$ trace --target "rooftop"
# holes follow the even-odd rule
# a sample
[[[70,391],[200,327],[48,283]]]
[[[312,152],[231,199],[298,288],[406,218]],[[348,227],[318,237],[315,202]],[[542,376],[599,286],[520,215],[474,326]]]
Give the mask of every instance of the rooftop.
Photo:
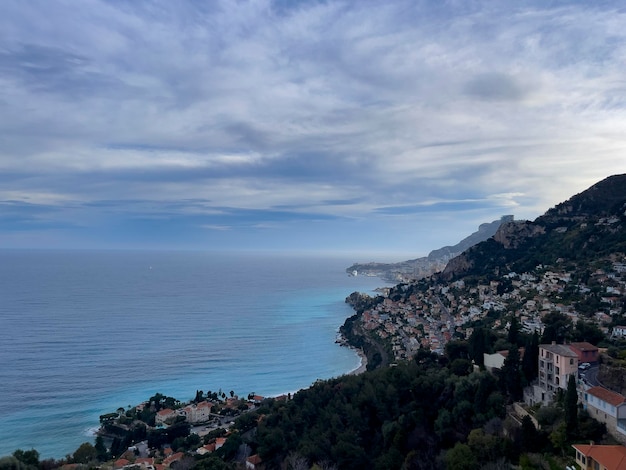
[[[617,445],[574,444],[573,447],[581,453],[597,462],[608,470],[626,470],[626,447]]]
[[[568,345],[558,344],[541,344],[540,347],[552,353],[560,356],[571,357],[577,357],[577,356]]]
[[[626,401],[625,397],[619,393],[613,392],[603,387],[599,386],[595,386],[586,391],[590,394],[600,399],[605,402],[610,404],[614,406],[618,406]]]

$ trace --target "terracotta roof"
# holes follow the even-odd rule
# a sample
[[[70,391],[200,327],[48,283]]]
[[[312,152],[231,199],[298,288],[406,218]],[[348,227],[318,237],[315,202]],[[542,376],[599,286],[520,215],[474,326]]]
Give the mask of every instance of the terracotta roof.
[[[176,453],[166,458],[162,463],[166,466],[170,466],[170,464],[183,458],[185,453],[179,452]]]
[[[608,470],[626,470],[626,447],[617,445],[592,445],[576,444],[572,446],[581,453],[597,462]]]
[[[114,468],[121,468],[125,466],[126,465],[130,464],[130,461],[126,459],[118,459],[114,464]]]
[[[619,393],[613,392],[600,386],[594,386],[586,392],[598,398],[603,401],[608,403],[614,406],[618,406],[626,401],[625,397]]]
[[[254,465],[260,464],[262,461],[259,455],[258,454],[254,454],[246,459],[246,461]]]
[[[157,415],[162,416],[166,416],[170,414],[174,413],[174,410],[166,408],[167,409],[163,409],[158,412],[157,411]]]
[[[223,446],[225,443],[227,439],[227,438],[222,437],[218,437],[217,439],[216,437],[215,443],[216,449],[217,449]]]
[[[571,346],[582,351],[598,351],[598,347],[595,346],[590,343],[586,342],[574,342],[570,344],[572,345]]]

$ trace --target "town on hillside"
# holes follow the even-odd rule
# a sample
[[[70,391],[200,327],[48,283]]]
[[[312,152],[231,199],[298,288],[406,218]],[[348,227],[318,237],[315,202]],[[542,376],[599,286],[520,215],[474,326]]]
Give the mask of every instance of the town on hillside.
[[[442,353],[447,342],[453,339],[470,338],[475,326],[487,326],[495,330],[505,331],[510,325],[502,320],[512,313],[520,322],[522,330],[528,333],[538,332],[543,335],[545,326],[542,320],[551,313],[560,313],[580,328],[587,326],[603,333],[597,339],[626,338],[626,324],[620,324],[626,287],[626,257],[608,259],[593,271],[559,270],[538,265],[533,272],[503,274],[499,279],[467,278],[447,284],[440,284],[424,281],[413,284],[402,284],[386,290],[386,295],[367,301],[367,295],[361,294],[371,306],[359,313],[358,322],[367,335],[385,345],[390,352],[390,362],[411,358],[420,347]]]

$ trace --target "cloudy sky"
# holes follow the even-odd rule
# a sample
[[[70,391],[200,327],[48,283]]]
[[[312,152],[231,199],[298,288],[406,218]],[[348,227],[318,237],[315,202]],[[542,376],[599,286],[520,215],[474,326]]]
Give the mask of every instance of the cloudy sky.
[[[620,2],[540,1],[291,0],[129,1],[4,0],[0,5],[0,247],[235,249],[360,252],[418,255],[460,240],[482,224],[508,214],[528,220],[611,174],[626,172],[626,10]]]

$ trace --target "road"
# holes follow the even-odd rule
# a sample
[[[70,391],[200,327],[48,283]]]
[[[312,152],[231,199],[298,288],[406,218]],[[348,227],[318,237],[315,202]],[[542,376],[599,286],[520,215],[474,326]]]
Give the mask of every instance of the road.
[[[602,385],[598,380],[599,364],[595,364],[585,371],[579,371],[580,376],[588,385],[593,386],[598,386]]]

